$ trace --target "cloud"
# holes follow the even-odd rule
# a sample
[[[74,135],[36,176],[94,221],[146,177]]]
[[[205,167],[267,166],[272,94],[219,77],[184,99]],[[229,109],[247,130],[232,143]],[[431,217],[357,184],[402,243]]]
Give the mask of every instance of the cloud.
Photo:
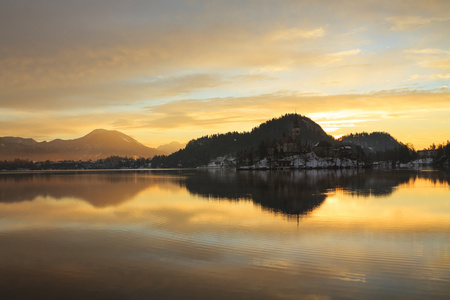
[[[448,137],[446,121],[450,112],[450,94],[447,89],[424,91],[400,89],[396,90],[377,91],[363,94],[346,94],[322,96],[291,91],[280,91],[273,93],[239,97],[218,97],[202,99],[183,99],[162,103],[156,103],[143,109],[140,107],[123,110],[111,110],[101,109],[80,113],[73,112],[62,115],[58,112],[42,114],[23,113],[15,116],[15,111],[2,111],[10,117],[0,121],[0,136],[12,135],[36,138],[40,140],[58,138],[74,138],[86,134],[95,128],[116,129],[132,136],[146,145],[154,146],[175,140],[185,141],[205,135],[235,131],[247,131],[263,122],[296,110],[300,114],[309,116],[335,135],[364,131],[385,131],[393,133],[395,137],[405,142],[411,141],[420,146],[410,135],[419,134],[420,130],[433,131],[433,136],[427,135],[423,142],[424,147],[438,140],[445,141]],[[411,132],[411,123],[416,124],[419,119],[422,129]],[[402,123],[392,116],[402,114]]]
[[[359,49],[352,49],[354,50],[341,51],[336,53],[332,53],[331,56],[339,57],[352,56],[357,55],[362,51]]]
[[[115,1],[108,3],[108,10],[103,9],[104,2],[95,2],[88,10],[80,3],[48,1],[45,5],[29,4],[29,10],[34,13],[26,15],[18,4],[8,3],[2,13],[2,21],[6,24],[0,28],[2,46],[0,58],[0,107],[59,109],[84,106],[91,107],[126,105],[143,102],[149,99],[177,96],[215,87],[232,86],[227,82],[233,74],[257,73],[276,78],[293,78],[300,73],[308,74],[308,81],[333,82],[336,78],[324,80],[324,76],[341,76],[322,71],[321,67],[335,63],[369,65],[368,63],[386,55],[382,53],[370,56],[363,46],[370,45],[371,26],[364,26],[363,35],[350,39],[342,39],[342,32],[355,32],[361,25],[355,16],[343,16],[344,10],[341,6],[331,1],[326,1],[333,13],[326,11],[311,16],[307,11],[319,8],[320,4],[293,3],[289,5],[250,2],[238,6],[232,3],[217,3],[200,6],[196,3],[156,2],[125,4]],[[168,80],[159,80],[160,86],[136,83],[132,80],[143,78],[159,78]],[[354,10],[364,12],[369,3],[355,5]],[[449,65],[445,60],[429,62],[433,65]],[[320,83],[310,89],[320,90]],[[268,37],[272,37],[274,42],[268,44]],[[288,88],[279,85],[274,90]],[[241,91],[239,86],[229,90]],[[254,10],[254,14],[249,15],[250,8]],[[192,89],[188,83],[189,79],[193,83]],[[266,82],[261,82],[261,88],[266,86]],[[351,79],[339,81],[350,83]],[[188,79],[189,74],[197,78]],[[220,89],[216,95],[222,96]]]
[[[386,18],[390,26],[389,30],[394,31],[408,31],[415,30],[435,22],[442,22],[450,20],[450,17],[446,17],[442,18],[436,17],[426,18],[418,16],[395,16]]]
[[[289,92],[281,92],[250,97],[215,98],[198,100],[189,99],[176,101],[164,104],[148,107],[148,113],[155,117],[146,125],[160,127],[171,127],[177,124],[181,126],[201,126],[211,120],[211,124],[220,124],[215,116],[220,115],[224,122],[216,127],[230,126],[226,122],[234,125],[247,123],[257,125],[260,120],[264,121],[278,115],[301,108],[300,113],[317,117],[321,114],[326,114],[328,119],[334,113],[336,118],[342,121],[331,121],[335,124],[348,122],[350,115],[353,122],[359,123],[363,120],[369,121],[376,120],[389,113],[412,111],[428,111],[431,106],[446,110],[450,108],[449,104],[450,94],[446,92],[440,93],[405,90],[378,91],[367,94],[356,94],[321,96],[307,95]],[[177,117],[183,122],[176,123]],[[379,115],[379,118],[372,118],[373,115]],[[355,119],[355,115],[360,116]]]
[[[91,109],[107,107],[111,108],[132,105],[155,100],[161,101],[168,98],[184,95],[219,87],[232,85],[236,88],[257,82],[264,82],[268,80],[275,80],[275,78],[262,74],[238,74],[232,75],[220,74],[196,73],[192,74],[167,76],[150,76],[132,77],[102,82],[57,86],[50,88],[32,88],[12,91],[7,89],[0,92],[1,99],[0,108],[40,111],[54,111],[68,109],[90,108]]]
[[[317,60],[317,64],[322,66],[334,64],[340,62],[351,59],[353,62],[353,57],[359,55],[361,51],[360,49],[353,49],[351,50],[346,50],[323,55],[321,58]]]
[[[269,40],[275,41],[284,40],[304,39],[315,38],[319,38],[324,36],[325,35],[325,31],[322,27],[311,30],[306,30],[299,28],[290,28],[279,30],[273,32],[268,35]]]
[[[429,81],[443,79],[449,79],[450,77],[450,73],[445,73],[447,74],[437,74],[423,75],[415,74],[411,76],[408,80],[412,81],[413,80],[424,79]]]
[[[450,70],[450,51],[434,48],[427,48],[423,49],[407,49],[403,51],[409,55],[408,58],[414,61],[419,65],[427,68],[446,69]]]
[[[419,54],[423,54],[440,55],[450,55],[450,51],[448,51],[440,49],[426,48],[428,49],[409,49],[403,51],[406,53]]]
[[[327,112],[335,108],[340,111],[354,106],[358,108],[391,111],[389,106],[403,108],[384,99],[399,101],[393,94],[376,96],[369,91],[385,89],[392,91],[411,83],[408,78],[420,81],[420,88],[427,91],[435,88],[433,80],[445,80],[450,69],[450,55],[447,43],[449,2],[429,0],[408,2],[398,1],[290,1],[279,3],[267,1],[137,1],[99,0],[86,6],[86,2],[49,0],[42,4],[24,0],[5,2],[0,13],[0,119],[4,135],[40,136],[45,137],[76,136],[94,127],[111,127],[137,134],[148,141],[150,134],[175,140],[187,131],[183,140],[216,131],[242,129],[247,130],[263,121],[296,109],[306,113]],[[388,27],[379,26],[389,16]],[[409,104],[424,107],[419,100]],[[406,91],[402,97],[411,96],[414,92]]]

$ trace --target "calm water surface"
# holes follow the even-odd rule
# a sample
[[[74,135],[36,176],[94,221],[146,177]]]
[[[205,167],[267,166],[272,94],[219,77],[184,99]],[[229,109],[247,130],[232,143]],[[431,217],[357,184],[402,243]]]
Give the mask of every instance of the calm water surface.
[[[395,171],[383,172],[353,171],[299,171],[283,173],[265,172],[139,171],[0,174],[0,299],[448,299],[450,292],[450,173],[437,171]]]

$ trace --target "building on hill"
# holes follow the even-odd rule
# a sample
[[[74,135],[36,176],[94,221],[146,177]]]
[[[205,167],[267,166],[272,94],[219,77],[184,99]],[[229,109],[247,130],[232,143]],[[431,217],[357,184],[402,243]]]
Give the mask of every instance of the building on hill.
[[[314,145],[314,152],[320,157],[328,157],[333,156],[333,148],[332,144],[326,141],[323,140]]]
[[[292,137],[296,142],[300,142],[300,135],[301,133],[297,115],[296,113],[295,118],[292,131]]]
[[[427,150],[425,149],[423,150],[419,150],[417,151],[417,155],[421,158],[435,158],[437,156],[438,152],[438,150],[434,149]]]
[[[299,124],[298,119],[299,119],[297,114],[295,114],[295,119],[293,125],[292,131],[291,132],[291,136],[284,136],[281,140],[281,145],[284,153],[289,154],[296,153],[300,152],[301,148],[300,146],[301,140],[301,133]]]
[[[301,152],[302,149],[301,144],[301,131],[300,127],[299,122],[300,117],[295,113],[295,119],[293,123],[292,132],[291,130],[291,135],[285,135],[278,141],[274,143],[268,147],[268,154],[273,155],[278,153],[282,153],[286,155],[295,154]]]
[[[296,142],[293,137],[289,136],[284,136],[281,140],[280,142],[282,149],[284,153],[291,153],[296,152],[297,148],[296,146]],[[280,150],[281,152],[281,149]]]
[[[333,149],[335,157],[344,158],[351,158],[353,154],[353,151],[351,146],[349,145],[342,145],[344,146],[340,146],[334,149]]]
[[[281,159],[276,162],[276,168],[281,170],[293,168],[293,165],[291,160],[289,159]]]

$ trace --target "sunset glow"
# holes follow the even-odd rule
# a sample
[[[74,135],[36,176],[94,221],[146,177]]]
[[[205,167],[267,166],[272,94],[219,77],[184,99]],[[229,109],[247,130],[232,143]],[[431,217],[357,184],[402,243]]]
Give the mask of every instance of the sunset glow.
[[[0,136],[17,136],[45,140],[78,138],[97,128],[118,130],[153,148],[173,141],[184,142],[206,135],[231,131],[247,131],[272,118],[295,112],[308,117],[320,124],[326,132],[336,137],[355,132],[386,131],[403,143],[412,143],[417,150],[450,140],[450,1],[442,0],[412,1],[201,1],[36,1],[3,1],[0,17]]]

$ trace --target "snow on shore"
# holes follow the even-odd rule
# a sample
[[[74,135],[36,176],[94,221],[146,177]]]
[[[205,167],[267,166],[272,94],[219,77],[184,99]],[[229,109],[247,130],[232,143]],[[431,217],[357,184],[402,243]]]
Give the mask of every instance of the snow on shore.
[[[258,170],[271,169],[320,169],[343,168],[352,168],[365,167],[368,165],[363,162],[347,158],[327,157],[319,157],[313,152],[305,154],[289,156],[278,160],[270,160],[270,158],[265,158],[250,166],[242,166],[238,169]],[[386,161],[375,162],[371,165],[376,168],[389,168],[393,167],[406,168],[416,168],[433,164],[433,158],[424,158],[405,163]],[[225,156],[223,157],[218,157],[202,168],[212,169],[231,168],[236,168],[236,159],[231,156]]]
[[[344,168],[355,168],[364,166],[364,163],[346,158],[324,157],[319,157],[313,152],[307,154],[290,156],[275,161],[268,158],[261,160],[250,166],[243,166],[239,169],[278,169],[283,168],[306,169]],[[235,158],[225,156],[227,157],[219,157],[209,163],[208,165],[203,167],[209,169],[226,168],[235,167]]]

